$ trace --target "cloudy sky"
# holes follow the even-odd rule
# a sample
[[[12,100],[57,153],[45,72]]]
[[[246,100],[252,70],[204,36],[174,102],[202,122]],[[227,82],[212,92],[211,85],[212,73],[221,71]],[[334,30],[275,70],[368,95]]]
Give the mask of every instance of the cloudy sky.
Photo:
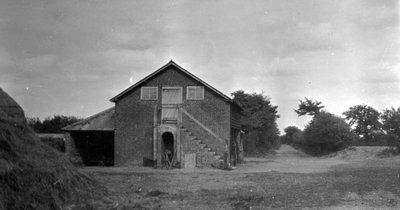
[[[399,6],[397,0],[299,0],[221,1],[217,0],[203,1],[187,1],[57,0],[0,0],[0,87],[10,94],[24,109],[27,116],[37,116],[41,118],[58,114],[87,117],[114,105],[108,100],[172,59],[180,65],[226,94],[242,89],[247,92],[264,92],[278,108],[280,116],[278,123],[281,130],[288,125],[304,126],[310,118],[297,116],[293,110],[298,106],[298,100],[307,97],[322,101],[328,111],[339,115],[353,105],[366,104],[381,109],[400,106],[400,61]]]

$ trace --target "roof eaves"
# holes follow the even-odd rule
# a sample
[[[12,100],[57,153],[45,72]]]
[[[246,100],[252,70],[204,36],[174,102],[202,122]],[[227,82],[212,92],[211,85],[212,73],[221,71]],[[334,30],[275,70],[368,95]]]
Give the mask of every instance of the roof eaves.
[[[119,98],[120,98],[124,95],[132,90],[141,84],[147,81],[147,80],[160,72],[165,69],[172,64],[174,64],[174,62],[172,60],[157,70],[150,74],[144,78],[126,89],[120,93],[116,96],[109,100],[112,102],[117,102]]]
[[[103,111],[93,115],[80,121],[74,123],[66,126],[60,129],[63,131],[76,130],[78,129],[70,129],[73,128],[75,126],[79,125],[84,124],[95,118],[97,118],[97,117],[109,112],[113,110],[116,107],[112,107],[110,108],[109,108]]]
[[[205,86],[212,90],[225,99],[229,102],[233,103],[233,100],[218,90],[207,83],[191,73],[185,69],[174,62],[172,60],[172,64],[180,70],[182,71],[191,77]]]
[[[112,102],[117,102],[120,97],[121,99],[121,97],[135,88],[146,81],[150,78],[172,65],[192,78],[202,84],[216,93],[226,100],[230,103],[235,104],[235,103],[232,99],[221,92],[207,83],[196,76],[177,64],[172,60],[169,61],[169,62],[154,72],[144,78],[133,85],[126,89],[116,96],[109,100]]]

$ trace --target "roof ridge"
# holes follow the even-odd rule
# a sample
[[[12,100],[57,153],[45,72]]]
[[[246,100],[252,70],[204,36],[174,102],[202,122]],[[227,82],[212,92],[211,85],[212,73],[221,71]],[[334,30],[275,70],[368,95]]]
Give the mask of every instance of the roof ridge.
[[[164,65],[160,68],[150,74],[136,83],[132,85],[111,99],[110,100],[110,101],[115,102],[117,102],[119,98],[123,96],[130,91],[157,74],[162,71],[166,69],[168,67],[172,65],[174,66],[181,71],[188,75],[193,79],[199,82],[213,91],[229,102],[237,105],[231,98],[226,95],[210,85],[193,74],[176,63],[171,59],[168,63]]]

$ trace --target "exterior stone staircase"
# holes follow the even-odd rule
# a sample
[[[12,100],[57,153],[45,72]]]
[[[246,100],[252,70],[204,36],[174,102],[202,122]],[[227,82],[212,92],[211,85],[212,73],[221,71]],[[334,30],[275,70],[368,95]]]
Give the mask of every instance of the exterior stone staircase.
[[[202,168],[207,167],[215,167],[219,168],[223,164],[224,160],[222,156],[218,154],[217,154],[210,148],[201,140],[199,139],[185,127],[181,127],[181,137],[184,142],[183,147],[184,145],[184,151],[187,151],[187,153],[195,153],[196,155],[196,167]]]

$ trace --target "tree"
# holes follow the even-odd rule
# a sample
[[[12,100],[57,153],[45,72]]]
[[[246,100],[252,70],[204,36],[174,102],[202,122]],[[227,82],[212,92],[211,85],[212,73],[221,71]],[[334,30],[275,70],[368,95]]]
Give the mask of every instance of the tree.
[[[324,107],[324,106],[320,105],[323,103],[319,101],[313,101],[313,99],[309,99],[305,97],[305,101],[299,100],[299,108],[296,110],[294,111],[299,115],[297,116],[302,116],[307,114],[313,116],[314,116],[320,113]]]
[[[395,135],[396,136],[400,138],[400,106],[397,110],[392,107],[391,109],[387,109],[383,111],[383,113],[381,117],[383,124],[382,128],[389,134]]]
[[[348,120],[351,126],[355,126],[354,131],[358,135],[362,136],[367,143],[371,143],[371,141],[373,138],[373,133],[379,131],[381,127],[381,123],[379,122],[380,114],[379,112],[372,107],[365,105],[359,105],[351,107],[350,107],[348,111],[344,112],[343,115],[344,115],[346,120]]]
[[[41,120],[37,117],[33,117],[29,118],[28,116],[27,120],[28,124],[35,132],[40,133],[39,131],[41,131],[43,126]]]
[[[320,112],[319,114],[314,116],[314,117],[311,121],[306,127],[303,132],[303,149],[307,152],[314,155],[322,155],[337,151],[341,149],[345,148],[346,144],[352,140],[354,135],[351,131],[350,125],[346,123],[344,119],[327,112]]]
[[[251,94],[245,93],[242,89],[231,94],[233,96],[233,100],[239,104],[242,108],[242,128],[246,133],[243,138],[244,138],[244,144],[245,152],[255,152],[256,149],[263,149],[267,150],[279,146],[279,131],[277,127],[276,120],[279,116],[277,113],[277,109],[278,107],[271,104],[270,99],[262,94],[254,93]]]
[[[302,132],[298,127],[294,126],[289,126],[284,129],[285,134],[282,138],[282,143],[288,144],[291,145],[297,141],[299,141],[301,133]]]
[[[382,123],[383,121],[383,125],[382,127],[384,131],[394,139],[394,143],[396,146],[398,151],[400,151],[400,106],[397,110],[392,107],[393,108],[384,110],[382,116],[381,114]]]
[[[255,93],[249,94],[244,92],[242,89],[231,94],[233,96],[233,100],[239,104],[243,110],[242,109],[242,114],[244,117],[242,120],[243,130],[251,130],[255,128],[260,128],[269,122],[274,122],[279,116],[277,113],[278,106],[274,106],[271,104],[270,99],[262,94]]]
[[[79,121],[83,119],[80,118],[71,116],[55,115],[52,118],[48,117],[44,120],[42,121],[38,118],[28,118],[28,123],[29,125],[35,132],[40,133],[61,133],[62,131],[61,129],[66,126]]]

